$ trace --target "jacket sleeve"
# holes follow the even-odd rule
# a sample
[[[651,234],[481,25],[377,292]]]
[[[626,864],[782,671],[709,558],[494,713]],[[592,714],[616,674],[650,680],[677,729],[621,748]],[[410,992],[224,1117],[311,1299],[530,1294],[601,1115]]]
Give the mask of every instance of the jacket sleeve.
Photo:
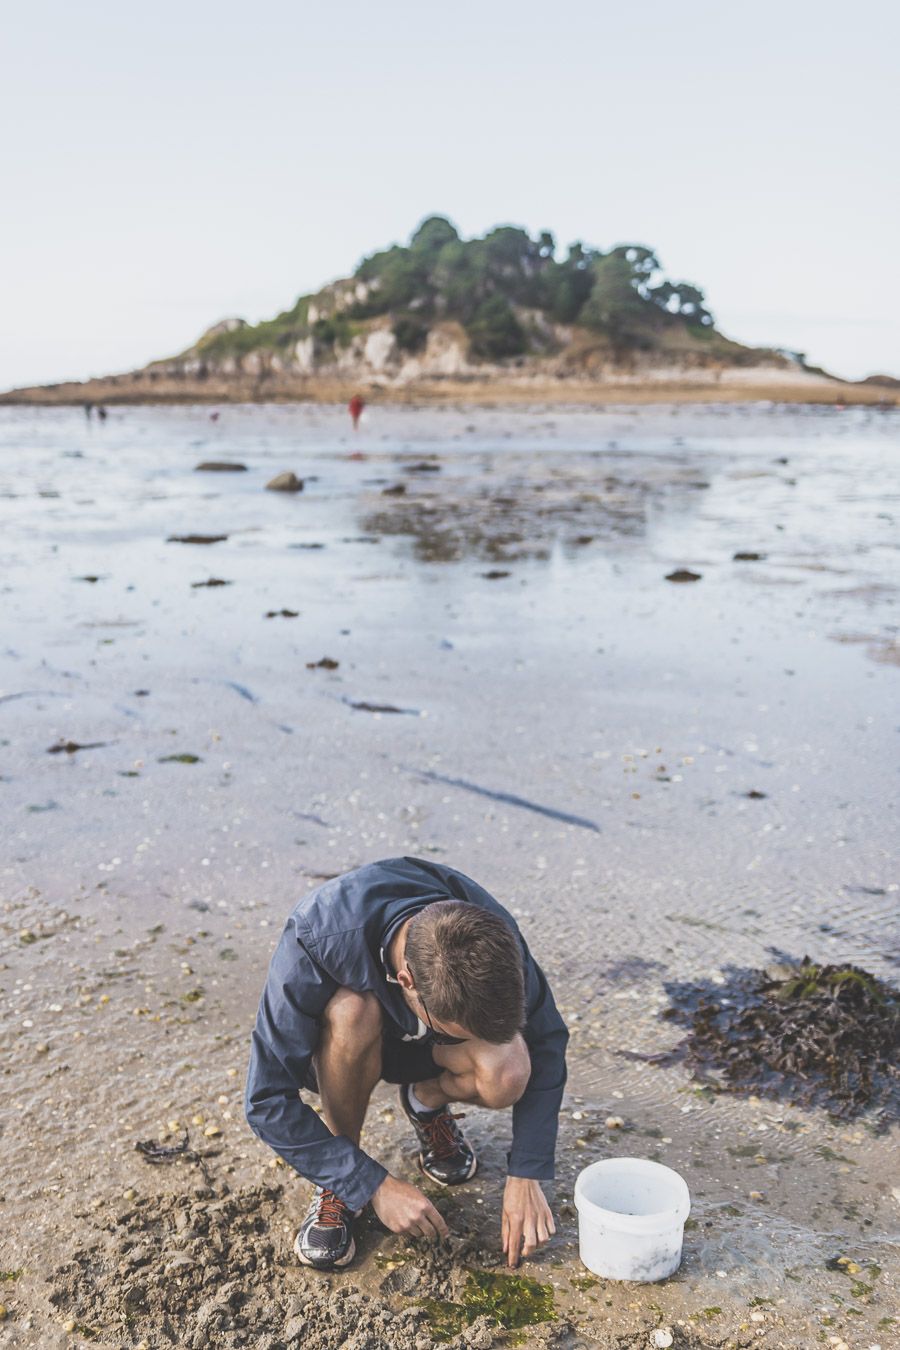
[[[318,966],[298,937],[293,920],[289,922],[273,956],[255,1024],[245,1098],[246,1117],[253,1131],[304,1178],[333,1191],[352,1209],[361,1209],[388,1174],[387,1170],[345,1136],[334,1136],[317,1113],[300,1098],[299,1089],[306,1081],[320,1034],[320,1019],[326,1005],[338,987],[334,979]]]
[[[508,1155],[508,1175],[543,1180],[553,1179],[555,1172],[555,1155],[559,1113],[566,1079],[565,1055],[569,1034],[555,1003],[543,972],[525,947],[525,970],[527,1019],[523,1034],[531,1057],[532,1072],[526,1090],[513,1108],[513,1143]]]

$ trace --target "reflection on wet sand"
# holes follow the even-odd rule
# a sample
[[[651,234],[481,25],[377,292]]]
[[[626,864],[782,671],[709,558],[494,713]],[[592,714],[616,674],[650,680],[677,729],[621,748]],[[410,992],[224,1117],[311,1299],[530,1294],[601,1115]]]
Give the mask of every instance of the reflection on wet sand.
[[[353,1279],[373,1300],[351,1306],[298,1272],[290,1253],[291,1225],[306,1199],[246,1132],[240,1107],[247,1038],[272,941],[299,894],[365,860],[399,854],[438,858],[479,877],[515,914],[552,982],[572,1034],[555,1197],[560,1232],[534,1272],[589,1341],[644,1344],[664,1317],[685,1346],[745,1342],[744,1323],[771,1334],[770,1344],[809,1345],[830,1334],[884,1344],[891,1303],[893,1138],[790,1101],[728,1096],[655,1059],[677,1035],[660,1017],[672,981],[728,998],[726,966],[760,970],[780,951],[896,979],[898,881],[890,866],[897,696],[895,422],[888,413],[764,409],[558,411],[372,408],[352,440],[344,408],[227,408],[213,425],[205,409],[113,409],[103,425],[66,410],[0,413],[4,641],[0,647],[0,807],[3,813],[0,1052],[14,1069],[0,1088],[8,1176],[0,1243],[3,1304],[32,1310],[39,1344],[55,1344],[61,1318],[96,1329],[101,1344],[152,1340],[163,1308],[205,1346],[350,1335],[359,1324],[380,1343],[406,1289],[449,1304],[464,1298],[467,1264],[489,1263],[507,1139],[474,1114],[482,1172],[460,1195],[438,1197],[456,1237],[439,1259],[364,1227]],[[656,1157],[686,1175],[695,1201],[682,1276],[640,1299],[628,1288],[587,1285],[577,1262],[572,1182],[583,1163],[618,1151]],[[410,1144],[384,1091],[367,1123],[367,1147],[399,1175],[414,1176]],[[134,1142],[178,1146],[187,1128],[193,1162],[149,1167]],[[426,1315],[403,1321],[411,1347],[430,1343]],[[246,466],[214,477],[194,471],[199,461]],[[292,473],[304,491],[265,489]]]

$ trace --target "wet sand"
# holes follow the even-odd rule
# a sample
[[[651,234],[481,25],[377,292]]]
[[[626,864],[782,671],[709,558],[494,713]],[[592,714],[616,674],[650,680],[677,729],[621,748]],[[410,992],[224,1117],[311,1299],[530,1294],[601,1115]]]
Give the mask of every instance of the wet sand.
[[[116,409],[102,427],[74,409],[0,410],[3,609],[0,691],[2,1130],[1,1342],[13,1345],[430,1346],[435,1328],[415,1300],[458,1298],[466,1272],[496,1261],[507,1117],[468,1113],[483,1164],[475,1185],[437,1197],[455,1235],[452,1252],[436,1255],[364,1226],[359,1262],[327,1280],[298,1269],[289,1248],[308,1193],[246,1130],[240,1104],[248,1035],[270,950],[290,905],[320,879],[382,855],[434,856],[475,876],[517,914],[573,1031],[555,1191],[559,1235],[523,1272],[552,1288],[557,1317],[526,1332],[527,1344],[649,1346],[652,1330],[671,1327],[674,1345],[889,1345],[897,1330],[898,1129],[700,1089],[683,1070],[626,1058],[672,1046],[666,982],[719,979],[727,966],[762,966],[777,953],[854,962],[897,983],[898,414],[865,409],[372,409],[354,437],[340,408],[246,407]],[[578,1263],[572,1181],[585,1162],[619,1153],[656,1157],[685,1174],[695,1203],[679,1276],[652,1288],[589,1282]],[[367,1125],[367,1147],[401,1175],[415,1177],[413,1142],[382,1087]],[[202,1161],[152,1168],[134,1150],[135,1142],[186,1128]],[[306,483],[298,494],[265,492],[266,481],[291,469]],[[194,472],[202,460],[240,461],[243,473]],[[166,541],[196,534],[228,537],[208,545]],[[469,1343],[488,1345],[494,1333],[476,1322]],[[688,585],[665,580],[680,568],[700,575]]]

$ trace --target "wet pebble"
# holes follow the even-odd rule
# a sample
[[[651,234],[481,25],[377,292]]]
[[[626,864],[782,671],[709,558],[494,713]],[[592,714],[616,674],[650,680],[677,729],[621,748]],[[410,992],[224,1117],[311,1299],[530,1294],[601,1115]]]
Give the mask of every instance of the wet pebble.
[[[678,583],[683,583],[694,582],[700,580],[702,575],[688,569],[680,568],[666,575],[665,579],[671,582]]]
[[[294,493],[302,491],[304,486],[303,480],[299,479],[293,472],[287,471],[277,475],[266,484],[266,490]]]

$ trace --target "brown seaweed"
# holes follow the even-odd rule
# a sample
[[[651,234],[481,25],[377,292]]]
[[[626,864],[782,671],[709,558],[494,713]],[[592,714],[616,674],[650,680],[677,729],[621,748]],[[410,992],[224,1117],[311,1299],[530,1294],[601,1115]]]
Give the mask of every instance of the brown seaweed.
[[[823,1105],[835,1116],[849,1119],[872,1107],[887,1119],[900,1108],[900,992],[853,964],[819,965],[805,957],[786,971],[727,969],[725,983],[671,983],[666,986],[673,1005],[662,1014],[688,1029],[684,1040],[658,1062],[682,1062],[720,1090],[782,1096],[801,1105]]]

